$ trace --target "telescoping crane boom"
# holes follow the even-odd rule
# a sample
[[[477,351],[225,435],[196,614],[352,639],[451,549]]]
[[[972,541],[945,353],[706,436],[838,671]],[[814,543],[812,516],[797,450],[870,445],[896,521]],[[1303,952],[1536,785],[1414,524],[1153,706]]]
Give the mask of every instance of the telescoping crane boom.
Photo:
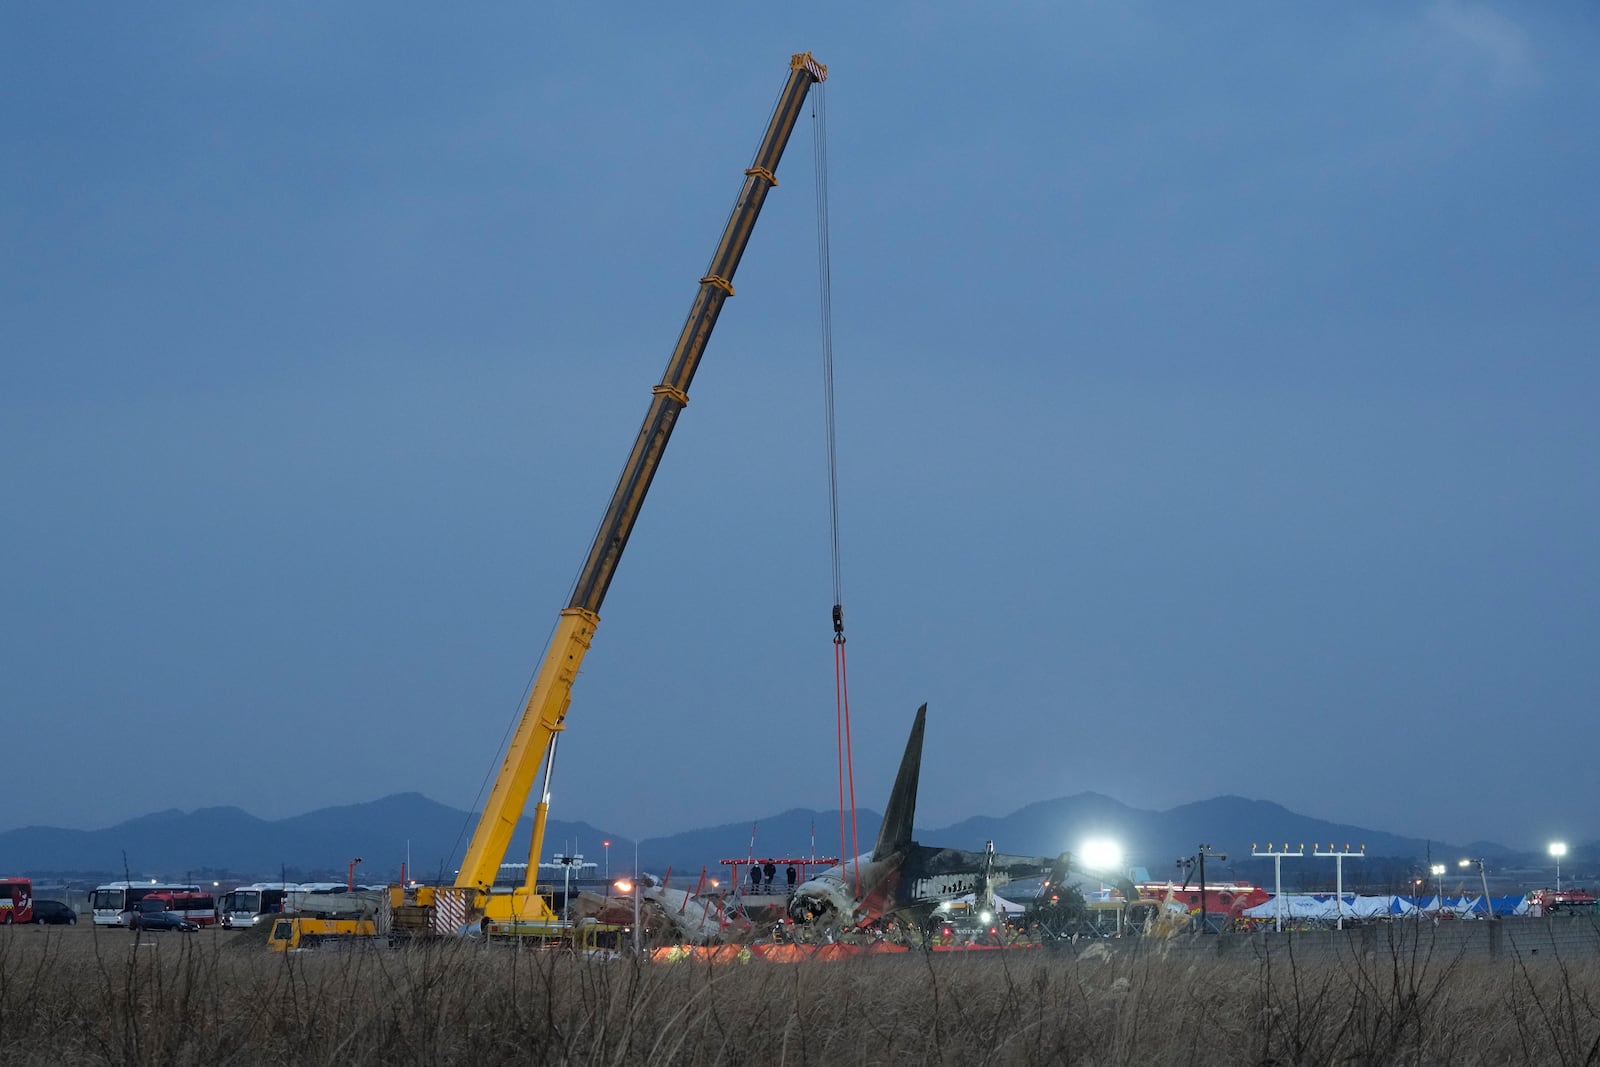
[[[707,270],[660,383],[652,389],[652,401],[566,608],[562,611],[532,689],[454,883],[458,906],[492,920],[543,924],[554,919],[548,903],[534,891],[548,808],[550,770],[579,669],[599,621],[599,611],[677,420],[688,399],[689,388],[724,303],[735,292],[732,282],[769,190],[777,184],[775,173],[811,86],[826,79],[827,69],[807,52],[791,56],[790,73]],[[542,763],[544,780],[536,809],[525,885],[512,893],[489,893]]]

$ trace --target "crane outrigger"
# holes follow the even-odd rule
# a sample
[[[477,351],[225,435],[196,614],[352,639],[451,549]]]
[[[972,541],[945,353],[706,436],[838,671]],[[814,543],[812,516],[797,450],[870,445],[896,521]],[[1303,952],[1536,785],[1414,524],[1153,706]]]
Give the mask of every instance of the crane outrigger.
[[[777,184],[775,173],[811,86],[826,79],[827,69],[807,52],[791,56],[788,78],[699,289],[660,383],[652,389],[652,401],[566,608],[562,610],[526,704],[452,887],[397,887],[393,893],[396,928],[425,926],[444,933],[479,919],[531,934],[557,934],[564,927],[546,898],[535,891],[548,809],[551,770],[578,672],[600,620],[599,611],[678,418],[688,401],[688,390],[724,304],[734,294],[733,279],[769,190]],[[508,893],[491,891],[542,764],[543,782],[535,810],[525,883]]]

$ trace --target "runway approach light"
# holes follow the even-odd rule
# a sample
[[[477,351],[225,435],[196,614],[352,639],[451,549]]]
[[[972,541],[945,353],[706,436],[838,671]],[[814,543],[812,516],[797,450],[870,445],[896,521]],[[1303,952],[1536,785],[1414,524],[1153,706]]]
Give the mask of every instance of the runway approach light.
[[[1085,869],[1095,871],[1115,871],[1121,868],[1123,857],[1121,846],[1116,842],[1106,839],[1093,839],[1083,843],[1079,853],[1080,861]]]

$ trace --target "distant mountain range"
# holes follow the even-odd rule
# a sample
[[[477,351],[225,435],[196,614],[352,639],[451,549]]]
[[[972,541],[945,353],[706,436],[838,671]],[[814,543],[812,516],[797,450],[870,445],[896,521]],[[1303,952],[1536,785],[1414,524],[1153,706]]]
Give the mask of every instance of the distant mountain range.
[[[344,879],[351,859],[362,857],[357,880],[383,882],[397,879],[408,856],[415,878],[451,877],[476,817],[414,793],[401,793],[363,804],[327,808],[291,818],[265,821],[235,807],[159,812],[93,831],[30,827],[0,832],[0,873],[89,880],[128,875],[138,877]],[[1213,859],[1214,878],[1270,879],[1271,860],[1251,860],[1252,847],[1272,841],[1308,849],[1297,870],[1331,878],[1331,862],[1310,858],[1313,843],[1366,849],[1367,860],[1346,862],[1347,880],[1398,882],[1430,858],[1485,857],[1494,868],[1539,867],[1549,860],[1484,841],[1458,845],[1400,836],[1300,815],[1271,802],[1224,796],[1159,812],[1133,808],[1100,794],[1085,793],[1027,805],[1004,817],[975,816],[946,827],[917,829],[921,843],[975,849],[992,840],[1001,853],[1052,855],[1090,836],[1120,841],[1130,864],[1146,867],[1154,878],[1166,878],[1178,857],[1192,854],[1202,840],[1230,860]],[[795,809],[781,813],[637,842],[640,867],[656,871],[692,872],[750,854],[752,822],[757,856],[809,857],[837,855],[839,812]],[[570,849],[620,875],[633,870],[635,841],[587,823],[549,820],[544,858]],[[855,832],[862,851],[872,848],[881,814],[858,808]],[[1600,853],[1600,845],[1573,845],[1566,862],[1575,879]],[[532,822],[524,818],[506,860],[525,861]]]

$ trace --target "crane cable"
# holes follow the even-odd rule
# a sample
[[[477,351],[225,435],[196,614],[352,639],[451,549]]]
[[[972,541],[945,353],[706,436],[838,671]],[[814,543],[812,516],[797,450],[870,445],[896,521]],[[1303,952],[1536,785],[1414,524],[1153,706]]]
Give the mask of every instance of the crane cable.
[[[853,775],[853,764],[844,627],[838,491],[837,447],[831,301],[831,268],[828,197],[826,111],[826,85],[820,82],[812,90],[813,143],[820,306],[830,512],[833,602],[832,614],[836,693],[836,741],[838,750],[841,857],[854,859],[860,856]],[[856,895],[860,895],[860,870],[857,862],[854,876]],[[846,837],[845,805],[848,788],[849,833]]]

